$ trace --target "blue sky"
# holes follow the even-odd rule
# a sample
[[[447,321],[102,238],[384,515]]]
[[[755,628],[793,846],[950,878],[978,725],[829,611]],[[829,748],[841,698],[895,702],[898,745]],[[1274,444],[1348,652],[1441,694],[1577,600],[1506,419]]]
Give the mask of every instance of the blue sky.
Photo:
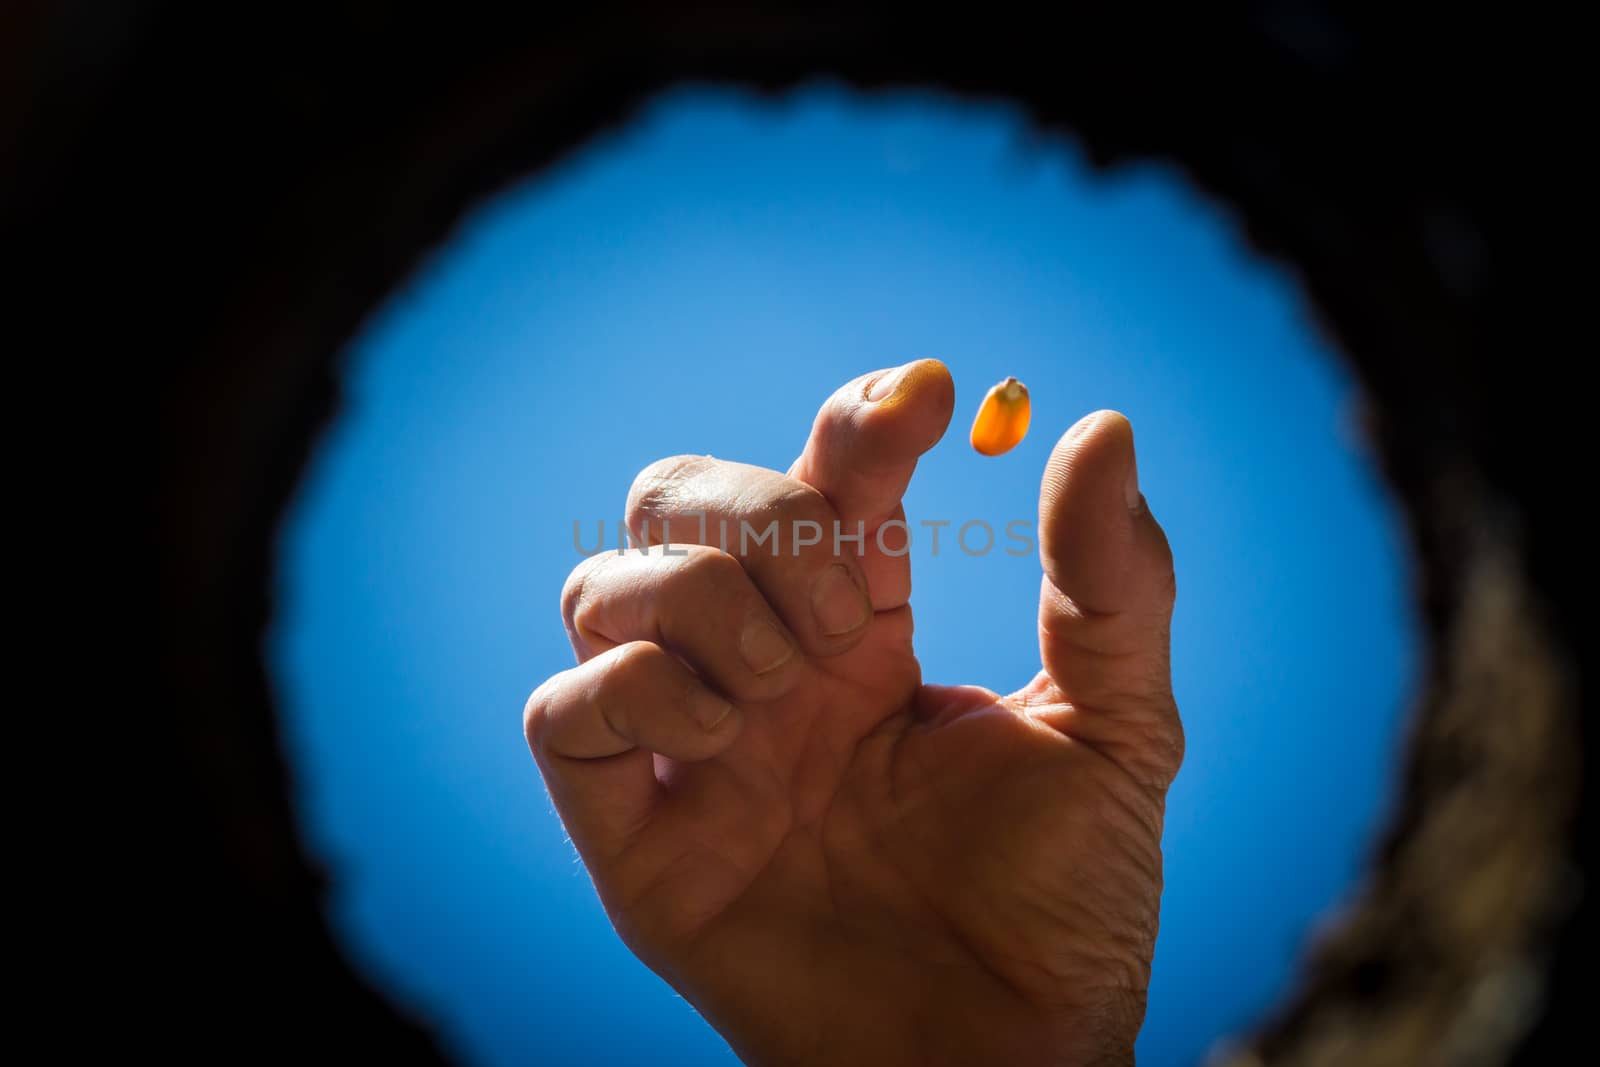
[[[633,474],[657,457],[693,451],[784,469],[799,451],[818,405],[847,378],[928,355],[950,365],[959,394],[952,432],[924,461],[905,501],[911,518],[1032,518],[1044,461],[1055,438],[1083,412],[1114,406],[1134,422],[1143,490],[1173,545],[1179,581],[1172,661],[1189,753],[1168,801],[1166,897],[1140,1064],[1188,1064],[1269,1008],[1325,909],[1349,895],[1391,799],[1388,783],[1418,665],[1406,540],[1357,433],[1353,383],[1316,329],[1292,276],[1248,251],[1227,215],[1169,170],[1148,165],[1094,174],[1070,142],[1040,141],[1013,109],[918,94],[859,96],[821,85],[776,102],[704,88],[663,96],[629,127],[485,205],[368,324],[348,354],[345,412],[321,446],[282,539],[279,618],[270,644],[307,840],[336,881],[332,918],[352,959],[437,1030],[463,1063],[494,1067],[540,1062],[734,1063],[718,1036],[614,939],[521,739],[521,704],[542,678],[571,665],[557,594],[573,564],[572,520],[618,519]],[[926,550],[913,550],[918,649],[927,681],[1015,688],[1036,670],[1037,559]],[[1023,445],[997,460],[975,455],[964,436],[983,391],[1009,374],[1031,387],[1034,425]],[[971,602],[1016,608],[968,617]]]

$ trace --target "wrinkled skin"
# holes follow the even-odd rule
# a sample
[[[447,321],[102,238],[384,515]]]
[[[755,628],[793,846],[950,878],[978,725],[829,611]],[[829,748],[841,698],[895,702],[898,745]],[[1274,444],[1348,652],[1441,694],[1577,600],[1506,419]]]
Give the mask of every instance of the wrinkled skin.
[[[1130,425],[1113,411],[1088,415],[1060,439],[1043,475],[1040,504],[1040,673],[1017,693],[925,685],[911,644],[910,561],[894,524],[917,458],[944,434],[954,402],[946,368],[931,359],[863,377],[842,387],[821,410],[802,456],[786,475],[704,457],[674,457],[643,471],[629,496],[629,528],[654,550],[586,559],[567,584],[562,607],[580,665],[540,685],[525,708],[526,737],[617,932],[752,1064],[1130,1064],[1143,1013],[1159,913],[1164,795],[1182,759],[1183,736],[1170,686],[1168,633],[1175,586],[1167,542],[1138,490]],[[850,542],[790,548],[794,518],[866,533],[861,555]],[[737,544],[740,519],[757,528],[779,517],[782,550]],[[827,573],[835,596],[819,611],[811,596]],[[671,554],[659,544],[662,521],[671,521]],[[736,532],[722,552],[719,519]]]

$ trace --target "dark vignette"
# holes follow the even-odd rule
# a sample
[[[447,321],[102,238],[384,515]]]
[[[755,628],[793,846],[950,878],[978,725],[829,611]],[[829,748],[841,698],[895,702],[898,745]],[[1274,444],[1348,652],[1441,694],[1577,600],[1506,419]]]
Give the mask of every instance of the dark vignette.
[[[1563,235],[1578,202],[1563,191],[1564,106],[1573,94],[1561,27],[1445,12],[1357,17],[1314,4],[1191,7],[1182,15],[1136,5],[1082,5],[1053,25],[1003,3],[962,15],[880,2],[729,9],[718,5],[430,6],[351,0],[315,5],[28,2],[0,13],[0,256],[6,267],[13,412],[45,422],[20,476],[52,542],[21,577],[48,583],[34,627],[75,650],[73,673],[48,675],[63,697],[22,701],[18,711],[92,741],[99,762],[89,818],[42,840],[22,878],[70,909],[51,952],[23,977],[67,1009],[55,1037],[67,1047],[106,1039],[171,1061],[355,1057],[393,1063],[439,1060],[425,1027],[402,1017],[341,960],[322,915],[323,878],[299,841],[260,642],[271,614],[274,532],[315,440],[338,409],[338,352],[362,321],[477,200],[627,119],[652,92],[688,79],[776,92],[820,75],[866,90],[914,85],[1019,102],[1041,129],[1074,136],[1097,165],[1165,158],[1231,209],[1255,249],[1292,267],[1369,395],[1367,431],[1411,525],[1430,659],[1393,826],[1377,851],[1363,899],[1325,939],[1279,1011],[1239,1045],[1241,1064],[1544,1063],[1577,1032],[1579,944],[1586,926],[1583,768],[1592,752],[1574,505],[1587,483],[1579,391],[1566,371],[1582,306],[1562,301],[1531,239]],[[83,538],[65,571],[43,561]]]

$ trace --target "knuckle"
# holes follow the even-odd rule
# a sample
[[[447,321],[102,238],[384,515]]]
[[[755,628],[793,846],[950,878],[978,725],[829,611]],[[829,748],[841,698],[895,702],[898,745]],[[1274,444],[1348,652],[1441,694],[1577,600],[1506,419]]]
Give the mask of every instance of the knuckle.
[[[1153,784],[1166,789],[1176,776],[1184,759],[1186,741],[1175,701],[1169,696],[1155,701],[1138,717],[1139,733],[1137,748],[1143,768]]]
[[[693,545],[667,580],[673,599],[691,597],[709,590],[721,591],[725,594],[744,584],[745,578],[742,564],[733,556],[714,548]]]
[[[637,706],[653,707],[664,690],[669,688],[673,674],[670,656],[663,648],[649,641],[635,641],[619,647],[614,652],[590,698],[592,707],[612,735],[633,739],[632,720]]]
[[[618,647],[613,653],[599,688],[606,691],[615,691],[627,687],[634,680],[652,672],[663,653],[660,647],[646,641],[634,641]]]
[[[842,385],[820,406],[813,429],[813,435],[830,444],[845,444],[856,438],[871,407],[865,400],[866,394],[877,381],[892,377],[896,370],[892,368],[886,371],[868,373]]]
[[[671,513],[681,501],[681,483],[698,474],[708,461],[707,457],[692,455],[678,455],[655,461],[639,472],[629,490],[625,512],[625,519],[630,529],[635,529],[637,522],[655,515]]]
[[[1171,774],[1174,778],[1185,758],[1187,745],[1185,732],[1175,701],[1170,707],[1170,726],[1167,732],[1166,744]]]
[[[1164,532],[1157,528],[1152,557],[1153,585],[1158,602],[1164,611],[1169,615],[1176,599],[1177,585],[1175,559],[1169,542]]]
[[[1164,566],[1157,574],[1157,591],[1163,606],[1169,609],[1175,604],[1177,592],[1177,584],[1175,568],[1169,558]]]
[[[594,570],[601,565],[602,556],[595,556],[581,561],[569,574],[563,585],[560,598],[562,618],[569,632],[577,633],[579,613],[585,602],[584,598],[587,581]]]
[[[815,488],[795,480],[789,485],[775,491],[764,504],[763,511],[772,517],[779,519],[784,525],[786,533],[794,528],[797,523],[811,522],[817,524],[825,535],[831,534],[837,513],[825,496]]]
[[[523,711],[523,727],[525,739],[531,751],[536,754],[542,752],[547,738],[551,714],[550,703],[550,691],[554,677],[543,683],[532,692],[525,703]]]

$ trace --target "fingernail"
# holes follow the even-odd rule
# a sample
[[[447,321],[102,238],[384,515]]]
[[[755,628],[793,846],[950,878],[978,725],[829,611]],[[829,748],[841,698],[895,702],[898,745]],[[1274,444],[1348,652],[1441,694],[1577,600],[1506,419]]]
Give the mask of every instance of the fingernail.
[[[1139,484],[1136,457],[1130,463],[1124,486],[1126,504],[1130,511],[1137,513],[1144,507],[1144,499]]]
[[[871,607],[863,592],[852,579],[849,572],[842,564],[832,564],[814,580],[811,591],[814,614],[823,636],[837,636],[856,630],[867,621],[871,613]]]
[[[764,674],[779,668],[791,658],[795,649],[788,639],[770,622],[762,618],[755,618],[746,624],[740,638],[740,651],[748,666],[757,674]]]
[[[708,690],[700,690],[694,697],[691,712],[696,721],[707,731],[714,730],[733,711],[732,704]]]
[[[867,396],[867,401],[878,402],[883,401],[895,393],[906,378],[908,370],[913,364],[909,363],[885,373],[876,380],[869,389]]]

